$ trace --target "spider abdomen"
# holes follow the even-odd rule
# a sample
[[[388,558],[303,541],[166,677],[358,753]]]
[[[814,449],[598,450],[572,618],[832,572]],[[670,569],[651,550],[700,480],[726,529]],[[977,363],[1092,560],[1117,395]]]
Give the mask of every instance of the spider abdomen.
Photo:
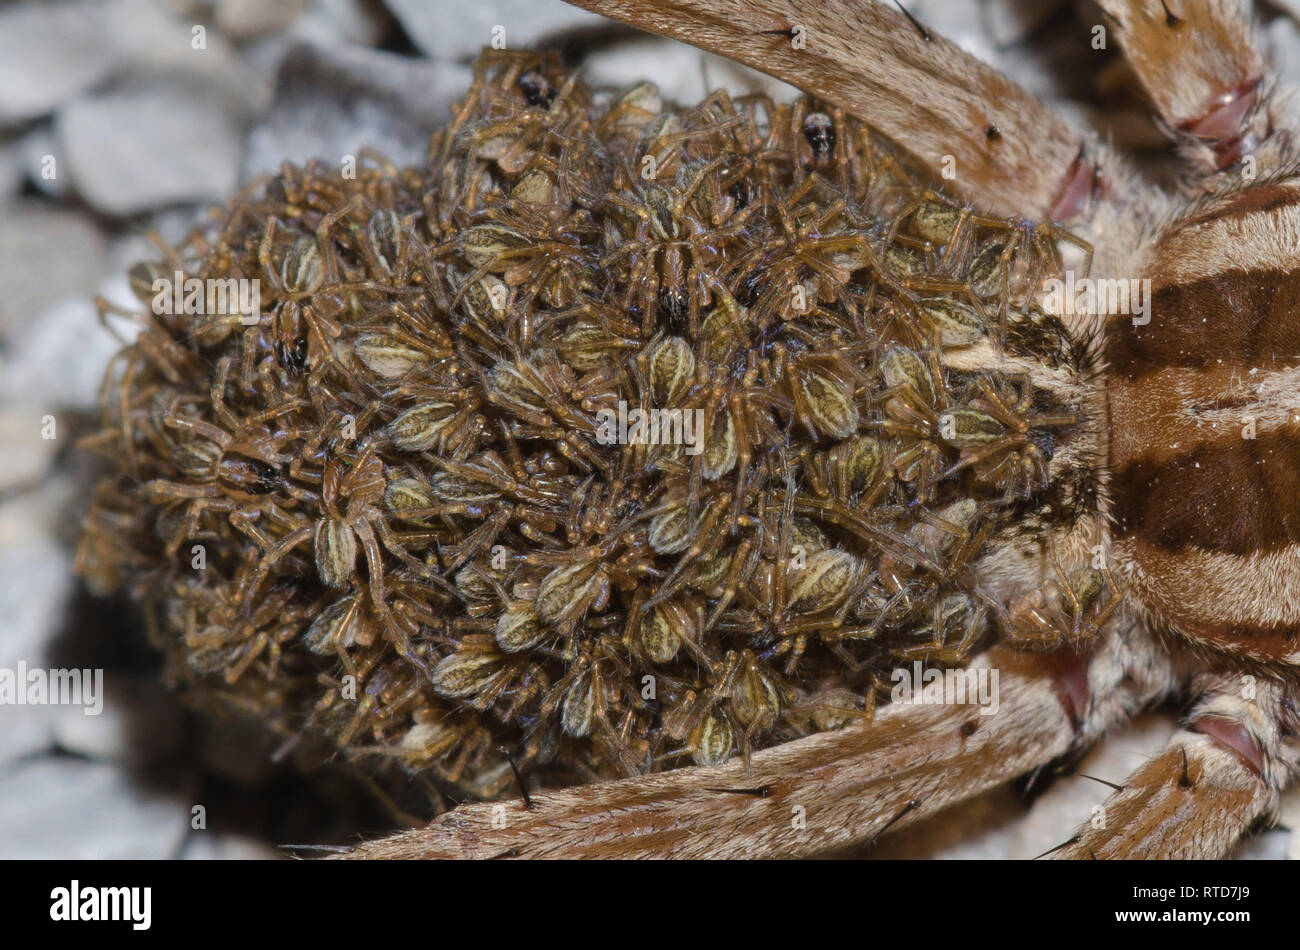
[[[1274,183],[1228,194],[1171,227],[1152,247],[1149,323],[1116,316],[1107,331],[1111,496],[1117,546],[1146,605],[1181,633],[1216,650],[1260,660],[1295,662],[1300,622],[1300,328],[1300,273],[1294,271],[1300,197],[1290,185]]]

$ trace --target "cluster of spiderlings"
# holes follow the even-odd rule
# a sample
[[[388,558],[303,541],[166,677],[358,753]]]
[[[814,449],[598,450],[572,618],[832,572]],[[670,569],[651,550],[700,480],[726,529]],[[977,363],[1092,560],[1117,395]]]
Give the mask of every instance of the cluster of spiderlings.
[[[352,176],[319,165],[291,168],[249,190],[162,260],[131,272],[146,306],[159,279],[260,280],[262,315],[175,312],[169,298],[137,316],[144,329],[110,369],[103,394],[105,429],[95,440],[118,467],[99,487],[82,542],[80,568],[101,590],[126,585],[147,608],[153,635],[191,691],[259,715],[292,740],[308,736],[371,768],[386,762],[474,795],[500,794],[516,765],[570,780],[705,763],[868,716],[891,668],[914,659],[956,664],[997,634],[967,569],[994,538],[1023,521],[1047,486],[1055,439],[1075,417],[1027,380],[989,369],[1008,350],[1075,370],[1082,359],[1058,321],[1027,304],[1030,287],[1060,266],[1059,234],[1030,224],[985,219],[917,185],[860,123],[806,99],[784,105],[717,94],[690,109],[670,107],[649,84],[621,93],[591,90],[546,56],[486,53],[451,124],[432,137],[427,168],[398,170],[369,155]],[[604,421],[639,408],[697,421],[696,440],[602,439]]]

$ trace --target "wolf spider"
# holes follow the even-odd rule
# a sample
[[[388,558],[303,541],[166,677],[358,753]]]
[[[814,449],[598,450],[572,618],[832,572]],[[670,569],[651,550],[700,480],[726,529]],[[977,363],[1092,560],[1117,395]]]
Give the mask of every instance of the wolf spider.
[[[641,310],[643,331],[648,336],[653,330],[655,310],[663,311],[673,332],[688,330],[692,338],[699,335],[700,311],[714,292],[729,296],[716,271],[720,244],[743,232],[747,211],[736,211],[727,223],[718,225],[700,220],[691,210],[692,199],[712,174],[720,169],[726,160],[719,158],[690,170],[684,189],[675,196],[662,184],[641,182],[640,176],[625,172],[633,184],[632,191],[610,195],[604,200],[635,224],[622,246],[600,263],[604,269],[616,266],[626,258],[630,275],[628,296],[623,306]]]
[[[974,383],[979,395],[961,408],[941,413],[937,419],[941,437],[962,448],[962,458],[942,474],[945,479],[967,468],[973,469],[982,481],[1000,486],[1006,499],[1027,498],[1048,484],[1048,451],[1030,437],[1033,430],[1064,427],[1078,422],[1077,416],[1064,413],[1037,414],[1033,412],[1034,388],[1028,381],[1024,381],[1019,396],[1012,401],[985,376],[979,376]],[[985,426],[974,438],[960,432],[959,418],[968,418]],[[965,417],[957,415],[963,411],[969,414]]]
[[[1010,81],[889,3],[835,0],[800,7],[800,26],[839,56],[791,53],[786,32],[763,28],[762,2],[748,18],[721,0],[666,7],[654,0],[577,0],[579,5],[764,69],[865,122],[917,160],[931,180],[987,215],[1068,225],[1103,278],[1150,277],[1156,290],[1149,325],[1122,314],[1078,314],[1066,323],[1077,349],[1107,354],[1072,374],[1027,361],[1018,367],[1080,409],[1080,425],[1066,428],[1057,449],[1063,479],[1084,468],[1100,485],[1071,502],[1065,517],[1050,504],[1011,511],[1052,539],[1036,547],[1004,545],[993,562],[971,564],[1005,612],[1014,604],[1030,635],[1064,627],[1069,643],[1038,653],[997,642],[970,663],[1001,670],[1000,711],[972,728],[970,704],[926,710],[891,703],[870,722],[787,742],[737,762],[555,791],[529,808],[507,804],[505,829],[491,823],[497,804],[464,804],[424,828],[357,848],[360,856],[783,856],[860,845],[1088,747],[1140,710],[1184,694],[1194,699],[1166,748],[1124,781],[1105,806],[1109,822],[1084,822],[1055,858],[1218,857],[1278,808],[1279,796],[1300,771],[1296,724],[1297,542],[1289,532],[1296,504],[1267,488],[1271,459],[1295,446],[1281,385],[1255,389],[1241,412],[1268,421],[1254,440],[1230,426],[1208,438],[1242,475],[1231,484],[1198,457],[1203,435],[1192,420],[1198,407],[1223,398],[1225,379],[1287,372],[1255,346],[1261,332],[1287,338],[1295,333],[1295,309],[1286,305],[1298,264],[1289,235],[1300,229],[1300,183],[1293,129],[1271,97],[1274,83],[1247,18],[1236,3],[1100,0],[1106,23],[1186,169],[1175,191],[1140,178],[1117,151],[1072,127]],[[978,460],[1024,479],[1025,429],[1010,425],[1011,436]],[[1004,366],[1005,352],[987,338],[953,355],[972,364]],[[803,835],[790,827],[790,802],[809,802],[820,833]],[[1013,399],[983,396],[987,408],[1011,421],[1028,409]],[[1256,690],[1241,690],[1243,671],[1256,677]]]

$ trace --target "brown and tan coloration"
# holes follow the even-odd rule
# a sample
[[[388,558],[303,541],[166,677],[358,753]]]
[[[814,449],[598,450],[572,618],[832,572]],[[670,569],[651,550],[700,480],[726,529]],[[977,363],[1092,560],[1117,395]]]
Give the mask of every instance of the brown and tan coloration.
[[[1193,160],[1211,170],[1224,169],[1256,150],[1273,129],[1268,110],[1259,108],[1264,102],[1264,62],[1251,40],[1250,29],[1237,0],[1101,0],[1101,6],[1117,29],[1132,68],[1138,73],[1160,119],[1174,134]]]
[[[1300,418],[1300,250],[1300,190],[1291,181],[1280,180],[1237,191],[1195,209],[1167,229],[1148,252],[1153,305],[1149,324],[1139,326],[1120,316],[1109,323],[1106,346],[1111,437],[1109,461],[1115,548],[1144,604],[1182,634],[1218,651],[1268,662],[1296,663],[1300,621]]]
[[[1131,222],[1168,217],[1174,201],[1136,185],[1113,156],[1093,146],[1112,187],[1090,211],[1099,263],[1111,271],[1146,259],[1156,295],[1150,327],[1113,322],[1105,345],[1107,424],[1097,443],[1115,469],[1101,510],[1117,527],[1100,545],[1124,567],[1142,597],[1115,622],[1144,624],[1155,613],[1230,667],[1234,656],[1294,661],[1286,645],[1300,569],[1291,550],[1290,475],[1273,458],[1293,450],[1290,409],[1291,265],[1297,238],[1290,185],[1276,182],[1227,190],[1187,210],[1153,242],[1154,230]],[[1210,688],[1198,720],[1116,795],[1106,830],[1083,829],[1060,853],[1074,857],[1219,856],[1271,806],[1294,770],[1287,688],[1275,686],[1270,703],[1236,700]],[[944,122],[929,88],[900,96],[901,81],[878,83],[881,73],[907,77],[917,54],[945,78],[942,94],[958,109],[970,94],[973,76],[983,102],[1001,101],[968,57],[913,34],[881,4],[863,4],[869,15],[891,24],[865,57],[850,45],[862,39],[836,4],[829,29],[839,33],[834,62],[795,57],[754,35],[753,13],[711,1],[667,7],[621,0],[582,0],[581,5],[736,57],[861,113],[938,170],[927,135],[961,143],[969,124]],[[1256,147],[1260,175],[1289,162],[1289,137],[1274,130],[1262,60],[1234,3],[1197,4],[1190,20],[1148,0],[1104,3],[1162,120],[1202,170],[1201,191],[1224,189],[1208,176]],[[1017,183],[993,171],[958,185],[979,206],[1082,210],[1093,175],[1061,174],[1073,136],[1050,123],[1042,174]],[[1113,703],[1132,672],[1108,680],[1104,672],[1127,666],[1093,657],[1046,664],[1058,719],[1078,730],[1072,745],[1089,741],[1088,716]],[[559,854],[575,844],[569,817],[632,803],[636,786],[601,793],[598,806],[576,794],[513,839],[529,852]],[[362,849],[367,855],[462,855],[475,817],[468,809],[424,830]],[[665,778],[682,798],[648,807],[679,826],[737,806],[701,797],[697,786],[714,778],[679,774]],[[1243,406],[1258,410],[1262,435],[1250,449],[1225,440]],[[869,729],[846,769],[887,773]],[[855,840],[893,820],[896,828],[916,809],[893,811],[879,801]],[[1135,707],[1185,680],[1186,656]],[[1206,582],[1226,567],[1239,586],[1206,598]],[[1135,649],[1136,665],[1149,664],[1169,645],[1148,640]],[[990,574],[1006,583],[1028,567],[1012,558]],[[1225,474],[1250,492],[1246,500],[1226,501]],[[1148,493],[1151,466],[1162,468],[1170,485]],[[771,6],[778,29],[791,26],[791,11]],[[722,834],[702,854],[740,846]],[[1018,747],[1007,741],[972,756],[1007,754]],[[1203,473],[1199,463],[1218,445],[1217,469]],[[1197,322],[1202,312],[1224,315],[1214,324]]]
[[[1277,808],[1278,788],[1287,782],[1294,758],[1295,715],[1282,684],[1245,675],[1212,674],[1196,677],[1202,697],[1186,718],[1184,728],[1172,737],[1164,751],[1135,772],[1078,833],[1052,854],[1057,858],[1186,859],[1227,852],[1236,840]]]
[[[997,713],[985,717],[975,705],[886,706],[868,727],[852,727],[799,740],[754,755],[748,770],[740,760],[718,768],[685,768],[658,775],[530,796],[532,808],[520,801],[463,805],[423,828],[359,846],[349,858],[427,859],[474,858],[786,858],[846,849],[907,826],[973,794],[1044,765],[1165,694],[1174,678],[1165,663],[1150,664],[1133,630],[1112,635],[1083,661],[1071,656],[1031,656],[997,648],[972,662],[972,667],[995,667],[1001,671],[1001,704]]]
[[[1159,115],[1179,141],[1196,140],[1188,193],[1162,194],[1127,172],[1121,159],[1080,135],[1002,77],[905,15],[879,3],[837,0],[803,9],[786,0],[583,0],[581,5],[759,66],[875,126],[938,178],[945,154],[956,158],[955,188],[971,205],[965,221],[991,214],[1074,220],[1103,278],[1151,278],[1155,296],[1151,324],[1083,319],[1064,324],[1018,313],[1006,323],[1012,340],[943,339],[943,326],[923,327],[920,305],[898,311],[925,357],[904,353],[878,393],[882,407],[850,404],[855,368],[828,354],[824,392],[836,392],[835,406],[804,413],[809,429],[846,430],[871,410],[880,432],[908,440],[887,462],[904,481],[929,487],[955,472],[939,426],[956,399],[939,364],[986,376],[978,403],[988,437],[1026,427],[1000,423],[992,411],[1019,406],[1021,423],[1048,403],[1055,424],[1018,441],[1031,465],[1013,525],[1002,525],[988,557],[953,555],[942,575],[965,578],[996,618],[1003,640],[1050,651],[1031,655],[996,646],[975,662],[1003,672],[1001,709],[984,721],[962,706],[889,706],[868,726],[806,737],[734,761],[538,794],[532,807],[503,803],[462,805],[426,828],[358,848],[358,857],[781,856],[857,845],[1092,742],[1144,706],[1187,691],[1199,700],[1185,730],[1111,801],[1107,827],[1083,831],[1061,852],[1073,856],[1219,856],[1270,808],[1297,768],[1293,637],[1298,616],[1296,480],[1287,464],[1295,445],[1295,249],[1300,238],[1287,135],[1275,130],[1262,61],[1233,5],[1210,2],[1189,19],[1149,2],[1106,2]],[[803,500],[797,513],[860,529],[886,592],[903,593],[940,538],[963,534],[964,496],[893,538],[844,505]],[[728,530],[727,507],[745,494],[741,426],[760,419],[737,395],[720,425],[709,482],[738,468],[740,477],[694,525],[683,514],[658,539],[693,556]],[[433,656],[444,699],[491,703],[481,682],[500,645],[532,641],[532,633],[509,623]],[[620,562],[595,543],[584,550],[583,583],[569,589],[573,566],[559,566],[526,589],[547,619],[575,623],[561,599],[598,611]],[[596,679],[609,657],[585,657],[551,694],[571,738],[582,738],[602,713]],[[724,758],[721,713],[693,714],[684,700],[669,736],[691,746],[699,763]],[[321,544],[323,564],[380,562],[361,509]],[[526,252],[512,229],[479,224],[456,237],[471,264]],[[757,723],[769,698],[748,674],[753,660],[737,651],[718,689]],[[672,312],[677,268],[642,261],[639,306],[649,334],[654,300]],[[658,190],[639,188],[622,210],[675,246]],[[815,112],[802,130],[816,170],[829,169],[830,116]],[[496,375],[486,401],[536,415],[543,409]],[[717,574],[720,599],[705,627],[727,609],[749,552]],[[1217,171],[1238,157],[1254,158],[1261,181],[1244,186]],[[816,623],[785,647],[797,658],[809,632],[834,643],[836,627]],[[498,171],[523,162],[518,143],[497,153]],[[784,603],[788,578],[774,569],[765,590]],[[843,466],[829,458],[817,480],[844,482]],[[483,593],[472,571],[456,575],[471,600]],[[715,214],[749,199],[717,192]],[[1049,456],[1046,484],[1038,483],[1031,459]],[[487,795],[502,792],[510,773],[498,767]],[[422,679],[383,701],[397,703],[425,687]],[[944,284],[923,277],[906,288],[928,292]],[[581,524],[608,522],[608,508],[597,507]],[[683,606],[673,629],[699,627]],[[834,251],[857,254],[860,241],[849,235]],[[300,527],[279,543],[304,543],[312,533]],[[889,248],[905,271],[920,258]],[[799,242],[818,240],[816,226],[800,226]],[[1238,683],[1243,669],[1260,679],[1255,690]],[[1001,376],[1019,365],[1023,390]],[[933,627],[942,628],[945,601],[936,600]],[[368,558],[348,549],[355,528]],[[1240,440],[1248,411],[1256,438]],[[490,127],[477,145],[496,150]],[[634,95],[619,115],[638,114]]]
[[[932,169],[951,156],[959,173],[954,184],[961,195],[992,214],[1059,219],[1073,218],[1083,207],[1092,187],[1093,165],[1080,137],[1031,96],[982,62],[961,53],[954,44],[885,4],[837,0],[804,3],[788,0],[757,4],[743,0],[670,0],[653,4],[632,0],[575,0],[577,6],[719,53],[791,83],[846,110],[870,124]],[[862,55],[869,42],[876,54]]]

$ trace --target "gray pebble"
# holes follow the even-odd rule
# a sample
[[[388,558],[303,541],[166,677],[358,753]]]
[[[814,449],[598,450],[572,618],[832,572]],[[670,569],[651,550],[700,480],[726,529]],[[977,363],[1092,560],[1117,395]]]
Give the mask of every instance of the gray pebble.
[[[104,240],[100,231],[86,215],[52,207],[40,201],[27,200],[11,204],[0,216],[0,286],[5,290],[0,296],[0,339],[8,339],[31,323],[40,311],[62,299],[73,297],[89,298],[104,269]]]
[[[105,40],[114,33],[111,21],[112,3],[95,0],[58,3],[30,2],[0,7],[0,125],[20,123],[48,113],[71,97],[97,84],[119,66],[123,59],[123,52],[117,44]]]
[[[10,364],[0,380],[0,401],[35,411],[39,414],[67,409],[89,410],[95,408],[104,367],[122,345],[100,324],[94,303],[90,298],[73,297],[31,314],[31,320],[11,335]],[[134,328],[120,320],[118,326],[128,334]]]
[[[216,26],[235,42],[241,42],[282,31],[303,11],[304,0],[281,0],[275,3],[267,3],[263,0],[222,0],[217,7],[215,16]]]
[[[60,630],[65,608],[75,583],[70,554],[53,535],[53,515],[32,492],[27,492],[0,503],[0,619],[0,666],[13,669],[20,660],[30,667],[47,663],[47,647]],[[39,427],[39,417],[33,417],[32,427]]]
[[[119,768],[111,764],[88,762],[72,758],[49,758],[30,762],[6,775],[4,831],[0,835],[0,859],[168,859],[177,854],[190,826],[190,809],[194,803],[184,799],[162,796],[137,785]]]
[[[175,73],[166,78],[138,79],[115,90],[79,99],[60,110],[55,125],[65,165],[79,194],[93,207],[109,215],[124,216],[174,203],[225,199],[235,190],[246,120],[240,107],[227,92],[192,73]]]
[[[48,440],[41,437],[39,417],[36,413],[12,408],[0,409],[0,457],[4,463],[0,468],[0,493],[15,491],[36,482],[46,471],[58,447],[58,439]]]
[[[379,0],[316,0],[290,27],[289,32],[304,41],[312,41],[327,46],[331,41],[372,47],[380,43],[393,26],[395,20]]]
[[[494,35],[502,35],[507,49],[522,49],[548,38],[561,38],[574,31],[609,25],[610,21],[600,16],[563,3],[534,0],[490,0],[472,3],[430,3],[426,0],[385,0],[416,47],[431,57],[464,59],[476,56],[483,46],[492,46]],[[504,27],[504,33],[494,34],[494,27]]]
[[[301,164],[316,157],[337,168],[346,155],[356,156],[363,145],[373,148],[398,165],[423,164],[431,131],[449,119],[451,103],[463,95],[471,79],[468,68],[449,63],[414,60],[393,54],[349,47],[327,49],[303,44],[290,51],[281,68],[274,99],[269,113],[250,136],[243,170],[246,178],[277,171],[285,160]]]

